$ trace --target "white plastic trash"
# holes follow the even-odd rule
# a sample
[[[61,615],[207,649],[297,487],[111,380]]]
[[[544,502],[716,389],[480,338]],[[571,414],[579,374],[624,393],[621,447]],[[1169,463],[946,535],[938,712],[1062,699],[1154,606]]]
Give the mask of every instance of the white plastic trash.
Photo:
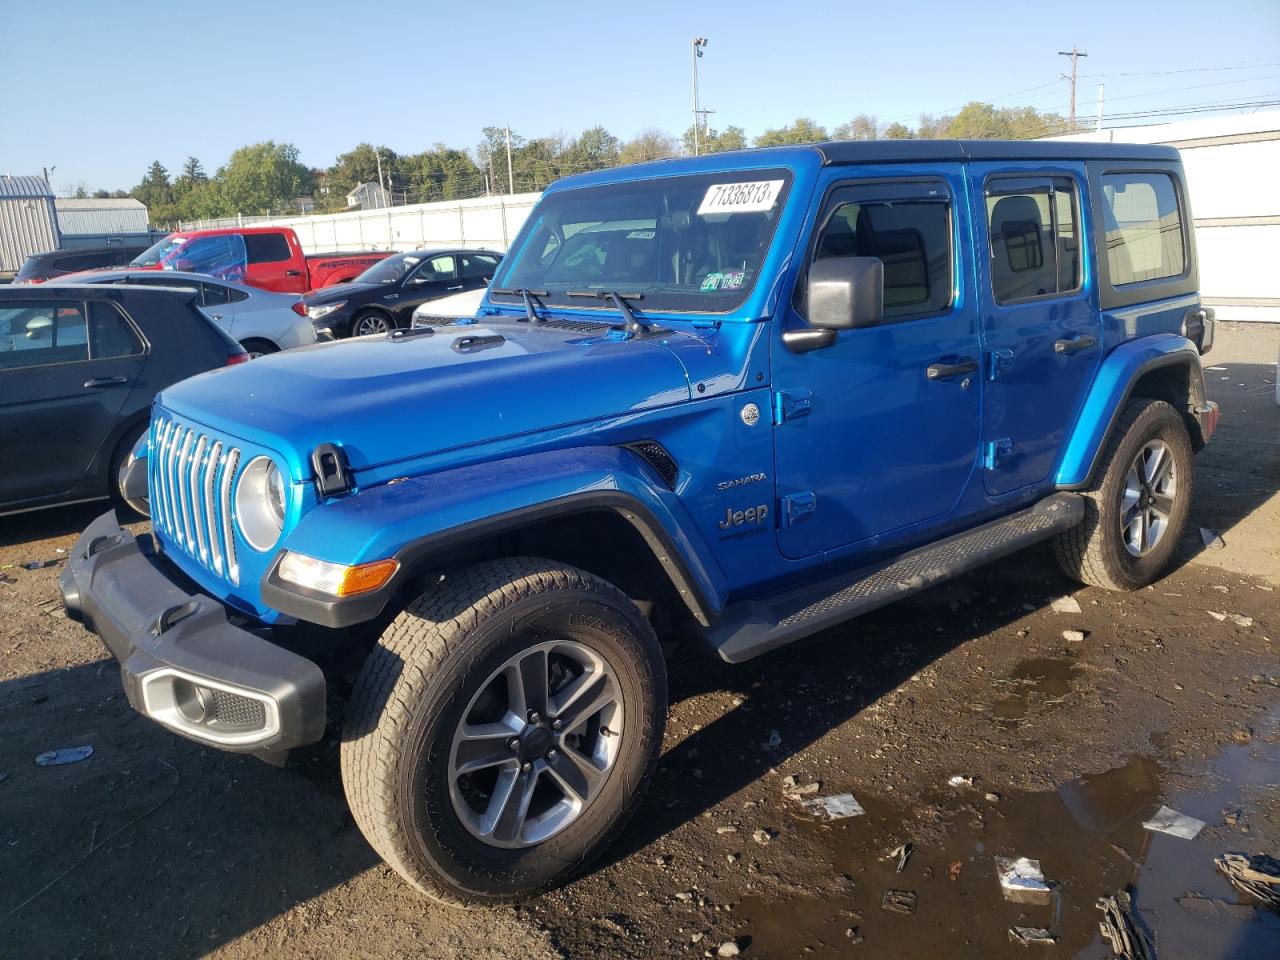
[[[1194,839],[1205,826],[1204,821],[1182,814],[1167,806],[1162,805],[1153,818],[1143,823],[1144,828],[1151,831],[1164,833],[1184,839]]]
[[[819,819],[829,821],[864,815],[865,811],[852,794],[846,793],[811,799],[801,802],[804,809]]]

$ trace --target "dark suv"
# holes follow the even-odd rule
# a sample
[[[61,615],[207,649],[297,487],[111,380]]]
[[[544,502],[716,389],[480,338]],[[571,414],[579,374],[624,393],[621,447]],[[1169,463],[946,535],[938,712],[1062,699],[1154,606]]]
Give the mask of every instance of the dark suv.
[[[36,284],[51,281],[63,276],[85,270],[125,266],[136,256],[148,248],[143,245],[107,245],[109,246],[52,251],[33,254],[28,257],[14,278],[14,284]]]
[[[248,359],[242,347],[197,308],[195,290],[54,284],[0,288],[0,464],[0,514],[112,496],[145,512],[144,494],[128,499],[118,480],[135,444],[147,427],[149,408],[157,392],[192,375]]]

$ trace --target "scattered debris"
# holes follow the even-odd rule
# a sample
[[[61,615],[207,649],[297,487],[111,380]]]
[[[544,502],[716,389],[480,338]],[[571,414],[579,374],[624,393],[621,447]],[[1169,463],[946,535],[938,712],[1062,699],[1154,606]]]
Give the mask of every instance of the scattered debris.
[[[917,902],[917,895],[914,891],[896,890],[892,889],[885,892],[882,899],[882,909],[889,911],[911,915],[915,913]]]
[[[758,844],[763,845],[767,845],[778,835],[777,832],[766,828],[762,828],[754,831],[751,838]]]
[[[1243,853],[1229,852],[1214,860],[1217,866],[1237,888],[1253,896],[1274,908],[1280,908],[1280,862],[1268,855],[1260,854],[1251,857]]]
[[[692,892],[686,891],[679,892],[674,895],[675,899],[679,901],[687,901],[691,900],[693,896]]]
[[[64,561],[66,557],[56,557],[51,559],[38,561],[33,561],[21,564],[20,565],[23,569],[30,570],[37,570],[54,566]]]
[[[896,860],[895,872],[901,873],[904,869],[913,852],[913,846],[911,842],[906,842],[895,847],[884,856],[881,860]]]
[[[1225,548],[1225,542],[1217,532],[1201,526],[1199,529],[1202,540],[1205,547],[1213,549],[1221,549]]]
[[[953,787],[973,787],[975,783],[975,777],[968,775],[953,775],[948,781],[949,785]]]
[[[949,880],[954,881],[958,880],[963,868],[963,864],[961,860],[951,861],[948,867],[948,876]]]
[[[770,731],[768,739],[761,744],[762,748],[768,750],[776,750],[781,746],[782,740],[780,732],[775,729]]]
[[[701,932],[696,932],[691,935],[691,943],[697,944],[703,940],[705,934]]]
[[[0,584],[7,585],[15,585],[17,582],[16,578],[4,574],[0,574]]]
[[[1051,890],[1042,873],[1039,861],[1023,857],[1016,858],[996,857],[995,862],[997,874],[1006,900],[1014,902],[1039,904],[1047,903]]]
[[[74,747],[62,748],[43,752],[35,757],[35,764],[42,766],[54,766],[75,763],[87,759],[93,752],[94,748],[88,744]]]
[[[1074,630],[1070,629],[1063,631],[1062,636],[1068,642],[1076,643],[1083,642],[1087,636],[1087,632],[1082,630]]]
[[[1096,903],[1097,908],[1103,912],[1103,917],[1099,922],[1100,931],[1104,939],[1110,944],[1113,956],[1129,960],[1155,960],[1155,951],[1150,939],[1134,918],[1129,894],[1123,891],[1115,895],[1101,898]]]
[[[728,825],[726,826],[717,827],[716,831],[717,835],[733,834],[737,832],[737,826]]]
[[[832,821],[865,814],[865,810],[850,793],[844,793],[802,801],[802,805],[807,812],[821,820]]]
[[[1150,831],[1166,833],[1184,839],[1190,840],[1195,838],[1205,825],[1204,821],[1182,814],[1163,804],[1152,819],[1143,823],[1143,827]]]
[[[807,795],[817,793],[820,788],[820,782],[812,782],[804,784],[798,784],[796,776],[790,775],[783,779],[782,785],[784,796],[790,798],[796,798]]]
[[[720,944],[715,955],[720,958],[728,958],[740,956],[741,950],[737,942],[733,940],[729,940]]]
[[[1072,614],[1079,614],[1083,611],[1077,599],[1071,596],[1064,596],[1053,600],[1050,605],[1053,612],[1057,613]]]
[[[858,927],[851,927],[846,929],[845,936],[854,945],[862,943],[865,940]]]
[[[993,792],[987,792],[983,798],[989,802],[999,802],[1001,798],[1000,794]]]
[[[1239,614],[1227,613],[1222,613],[1211,611],[1205,611],[1212,617],[1219,622],[1230,621],[1240,627],[1250,627],[1254,623],[1253,618]]]
[[[1042,928],[1020,927],[1009,927],[1008,934],[1010,941],[1023,945],[1038,944],[1053,945],[1056,941],[1056,937],[1046,929]]]

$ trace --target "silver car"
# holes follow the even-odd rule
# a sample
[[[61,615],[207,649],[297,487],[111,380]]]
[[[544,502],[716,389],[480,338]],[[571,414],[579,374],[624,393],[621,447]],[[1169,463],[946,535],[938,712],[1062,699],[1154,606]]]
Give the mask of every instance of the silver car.
[[[60,278],[58,282],[137,284],[173,287],[193,287],[199,292],[199,304],[205,313],[239,342],[252,357],[315,343],[317,339],[316,327],[306,316],[299,295],[269,291],[235,282],[187,272],[143,270],[91,271]]]

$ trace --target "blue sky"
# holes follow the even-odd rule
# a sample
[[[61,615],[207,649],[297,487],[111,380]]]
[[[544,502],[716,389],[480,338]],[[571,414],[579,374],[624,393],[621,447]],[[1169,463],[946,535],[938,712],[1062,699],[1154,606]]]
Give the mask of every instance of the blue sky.
[[[753,134],[805,114],[830,128],[861,112],[910,123],[922,112],[950,113],[972,99],[1066,111],[1068,60],[1055,54],[1075,44],[1090,55],[1080,62],[1080,113],[1093,116],[1099,82],[1106,82],[1107,110],[1132,111],[1243,98],[1280,99],[1280,4],[1275,0],[1052,2],[928,3],[894,2],[607,2],[368,3],[217,0],[213,3],[0,1],[0,173],[29,174],[54,165],[54,190],[131,187],[155,158],[174,171],[192,154],[212,173],[237,146],[266,139],[293,142],[310,166],[328,166],[337,154],[366,139],[408,153],[439,143],[471,148],[482,126],[508,123],[523,136],[576,132],[599,122],[623,139],[648,125],[679,133],[690,124],[690,38],[703,34],[711,41],[700,64],[703,104],[716,111],[711,125],[737,124]]]

